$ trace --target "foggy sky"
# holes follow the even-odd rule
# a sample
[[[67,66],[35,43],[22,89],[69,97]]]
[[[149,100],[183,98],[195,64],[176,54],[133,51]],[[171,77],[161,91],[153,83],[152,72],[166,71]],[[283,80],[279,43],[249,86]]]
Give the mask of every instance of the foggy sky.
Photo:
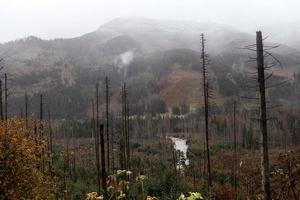
[[[0,0],[0,42],[5,42],[28,36],[33,35],[46,39],[74,37],[96,30],[102,24],[118,17],[130,17],[134,16],[160,19],[183,20],[187,20],[222,23],[230,25],[245,31],[250,30],[259,29],[265,25],[288,22],[300,22],[300,1],[298,0]]]

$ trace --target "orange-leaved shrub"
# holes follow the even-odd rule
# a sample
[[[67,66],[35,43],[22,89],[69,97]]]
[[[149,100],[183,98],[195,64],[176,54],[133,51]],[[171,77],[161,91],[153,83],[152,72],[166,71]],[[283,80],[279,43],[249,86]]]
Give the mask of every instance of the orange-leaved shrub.
[[[46,162],[46,154],[44,148],[44,143],[41,137],[36,137],[33,133],[33,123],[29,122],[27,128],[24,120],[13,118],[6,121],[0,121],[0,199],[5,199],[12,200],[16,199],[20,200],[31,199],[53,199],[53,190],[54,186],[52,183],[50,176],[47,175]]]

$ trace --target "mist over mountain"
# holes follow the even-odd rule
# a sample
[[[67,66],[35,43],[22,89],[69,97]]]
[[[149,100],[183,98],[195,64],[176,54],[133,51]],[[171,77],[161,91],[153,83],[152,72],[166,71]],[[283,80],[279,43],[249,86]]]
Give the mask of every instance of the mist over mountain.
[[[254,34],[246,33],[230,26],[214,23],[203,23],[188,21],[173,21],[142,18],[117,18],[101,26],[95,31],[75,38],[65,39],[43,40],[33,36],[6,43],[0,45],[0,54],[5,60],[5,71],[11,74],[11,84],[13,88],[11,113],[18,113],[22,103],[25,89],[29,94],[33,104],[38,103],[38,93],[45,93],[49,108],[55,108],[54,117],[62,117],[71,116],[82,118],[90,114],[88,107],[93,96],[94,83],[98,81],[102,82],[105,76],[109,76],[111,80],[112,94],[112,101],[119,101],[118,92],[120,83],[126,80],[131,94],[131,99],[136,108],[135,112],[142,112],[146,104],[150,103],[166,110],[186,105],[194,110],[201,107],[199,92],[201,82],[200,51],[200,34],[205,33],[207,52],[210,58],[210,67],[213,86],[216,92],[216,105],[224,104],[227,98],[242,92],[241,82],[246,81],[245,77],[251,66],[247,61],[253,52],[240,49],[247,45],[256,43]],[[284,34],[279,32],[272,28],[268,28],[272,33],[277,32],[278,34],[270,34],[270,39],[266,40],[268,44],[280,43],[280,47],[273,50],[274,54],[281,62],[285,70],[275,72],[276,78],[287,78],[293,80],[293,89],[288,89],[290,100],[285,104],[295,106],[294,97],[296,100],[298,92],[297,81],[298,66],[300,62],[299,41],[297,34],[297,27]],[[182,99],[174,97],[182,96],[186,93],[191,94],[191,98]],[[59,107],[69,108],[69,112],[63,113]],[[280,101],[286,101],[280,98],[275,96]]]
[[[56,200],[62,199],[75,200],[199,200],[235,200],[242,199],[279,200],[300,199],[300,29],[299,0],[136,0],[0,0],[0,200],[33,199]]]

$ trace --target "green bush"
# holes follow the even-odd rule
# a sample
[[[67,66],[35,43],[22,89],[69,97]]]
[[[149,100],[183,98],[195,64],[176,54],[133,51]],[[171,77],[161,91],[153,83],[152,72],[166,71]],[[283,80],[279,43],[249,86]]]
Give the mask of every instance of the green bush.
[[[151,196],[155,196],[162,200],[172,200],[177,199],[181,192],[185,192],[187,191],[187,187],[181,179],[182,178],[178,177],[171,172],[164,172],[162,173],[161,173],[157,176],[153,177],[149,177],[145,182],[145,190],[147,194]]]

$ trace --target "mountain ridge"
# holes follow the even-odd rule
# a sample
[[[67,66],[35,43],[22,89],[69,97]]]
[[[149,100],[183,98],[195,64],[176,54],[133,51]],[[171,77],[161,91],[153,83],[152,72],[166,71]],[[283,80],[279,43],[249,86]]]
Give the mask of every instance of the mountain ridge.
[[[179,77],[180,81],[175,84],[187,83],[189,74],[194,82],[189,84],[195,86],[200,85],[199,80],[192,76],[191,70],[198,74],[202,68],[199,61],[200,55],[200,33],[205,32],[207,52],[211,61],[211,75],[216,87],[219,103],[231,95],[235,95],[233,90],[240,91],[238,81],[248,66],[247,60],[251,56],[251,52],[238,48],[255,42],[254,36],[224,25],[206,24],[201,23],[169,21],[135,18],[113,20],[101,26],[96,30],[78,37],[66,39],[43,40],[34,36],[0,45],[0,54],[5,60],[5,72],[13,75],[12,90],[15,91],[12,98],[15,99],[16,105],[22,105],[22,98],[25,88],[32,98],[36,98],[37,93],[47,93],[56,96],[57,100],[70,102],[63,95],[64,93],[77,98],[73,100],[81,111],[80,118],[88,114],[85,108],[89,107],[87,99],[93,98],[94,82],[102,81],[104,76],[109,76],[113,84],[112,94],[114,101],[118,101],[118,91],[121,84],[126,81],[136,97],[131,99],[142,111],[146,101],[163,102],[168,109],[174,106],[181,106],[181,104],[188,104],[194,109],[200,106],[195,100],[197,95],[192,97],[175,101],[170,98],[173,94],[170,89],[179,88],[174,94],[184,94],[178,86],[171,85],[174,80]],[[283,45],[273,52],[282,62],[289,75],[298,72],[298,67],[300,63],[300,55],[299,50]],[[178,75],[178,71],[174,71],[174,66],[181,66],[182,77]],[[167,88],[160,84],[163,80],[169,80]],[[58,117],[64,113],[57,113]],[[75,115],[79,113],[71,113]]]

